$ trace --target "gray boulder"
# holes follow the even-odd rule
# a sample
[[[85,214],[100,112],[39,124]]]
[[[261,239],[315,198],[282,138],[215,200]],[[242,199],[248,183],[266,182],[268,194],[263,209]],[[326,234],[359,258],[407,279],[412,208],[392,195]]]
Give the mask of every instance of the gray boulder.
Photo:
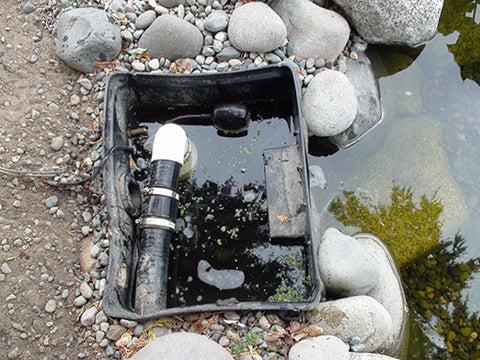
[[[163,6],[168,8],[173,7],[180,5],[184,5],[186,4],[186,0],[157,0],[158,3]]]
[[[329,140],[336,145],[340,147],[346,147],[355,143],[372,128],[379,123],[382,117],[382,109],[378,82],[375,76],[369,58],[363,53],[359,53],[359,60],[347,59],[347,70],[345,74],[355,89],[358,105],[357,110],[357,114],[351,126],[340,134],[330,137]]]
[[[416,46],[432,38],[436,33],[443,4],[443,0],[401,0],[395,1],[373,0],[359,0],[355,1],[347,0],[334,0],[338,5],[342,7],[361,37],[369,43],[379,43],[393,45],[401,45]]]
[[[120,30],[114,25],[112,20],[104,11],[92,8],[77,8],[63,13],[58,19],[53,31],[53,38],[57,56],[69,66],[81,72],[87,73],[95,71],[95,62],[104,62],[113,60],[120,52],[122,44],[122,39]]]
[[[356,344],[357,349],[366,352],[370,352],[376,350],[387,339],[391,332],[392,322],[391,316],[385,308],[378,301],[368,296],[363,295],[323,302],[319,304],[312,310],[307,313],[307,318],[309,322],[322,328],[325,334],[330,334],[339,337],[342,341],[347,342],[353,338],[358,339],[359,343]]]
[[[226,29],[228,25],[229,21],[229,17],[227,13],[225,11],[221,10],[214,10],[205,20],[204,25],[206,30],[215,33]]]
[[[136,29],[141,30],[146,29],[153,23],[156,18],[156,12],[153,10],[148,10],[138,16],[135,21],[135,25]]]
[[[282,20],[269,6],[262,2],[250,2],[236,9],[232,14],[229,22],[228,31],[228,36],[232,46],[242,51],[257,52],[269,52],[283,45],[286,40],[287,32],[285,25]]]
[[[344,48],[349,38],[350,30],[348,23],[342,16],[335,12],[321,7],[307,0],[275,0],[271,6],[274,10],[282,19],[286,25],[287,29],[287,36],[296,56],[304,58],[320,58],[332,61],[337,58]]]
[[[395,264],[389,252],[380,239],[370,234],[365,234],[361,233],[354,236],[373,257],[378,267],[380,276],[376,284],[367,294],[376,300],[385,307],[391,316],[392,320],[392,329],[390,334],[387,338],[381,345],[378,350],[389,355],[397,356],[400,355],[400,349],[405,336],[405,330],[407,319],[407,304],[400,278]]]
[[[288,359],[293,360],[349,360],[349,346],[337,337],[329,335],[324,335],[303,340],[293,345],[288,354]]]
[[[333,294],[339,296],[345,296],[364,295],[375,286],[379,277],[378,269],[374,259],[370,253],[353,237],[343,234],[338,230],[334,228],[328,228],[324,233],[321,240],[318,252],[318,260],[320,275],[325,286],[328,294]]]
[[[133,360],[149,360],[158,359],[181,360],[209,360],[213,359],[220,360],[234,360],[229,352],[220,345],[203,335],[192,333],[172,333],[174,334],[165,335],[154,340],[149,343],[131,358]]]
[[[203,37],[199,29],[187,21],[171,15],[163,15],[158,17],[142,35],[138,43],[139,48],[148,49],[151,56],[156,57],[162,55],[171,60],[175,60],[181,58],[193,58],[200,53],[203,43]]]
[[[357,113],[357,99],[354,87],[343,73],[333,70],[326,69],[314,76],[308,85],[302,97],[302,112],[308,128],[309,132],[317,136],[322,137],[336,135],[347,129],[353,122]]]

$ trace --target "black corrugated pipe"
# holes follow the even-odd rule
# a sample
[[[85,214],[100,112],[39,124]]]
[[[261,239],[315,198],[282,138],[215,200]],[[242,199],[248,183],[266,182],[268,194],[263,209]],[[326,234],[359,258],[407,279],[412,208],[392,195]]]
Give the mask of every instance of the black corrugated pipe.
[[[175,231],[175,223],[179,201],[178,186],[180,170],[183,163],[187,139],[185,132],[180,126],[173,124],[168,124],[160,127],[155,136],[152,153],[151,170],[149,185],[144,191],[145,197],[141,217],[138,222],[141,230],[141,235],[138,242],[138,258],[136,276],[135,310],[142,315],[148,314],[166,308],[167,300],[168,263],[171,239]]]

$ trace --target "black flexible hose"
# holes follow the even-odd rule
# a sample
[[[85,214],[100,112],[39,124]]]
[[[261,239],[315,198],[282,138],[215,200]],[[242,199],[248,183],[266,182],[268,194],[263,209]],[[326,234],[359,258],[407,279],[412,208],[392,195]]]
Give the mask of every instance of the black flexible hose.
[[[47,180],[44,182],[49,185],[62,187],[82,185],[94,179],[104,167],[107,161],[112,154],[116,151],[121,150],[130,152],[134,150],[131,147],[122,145],[116,145],[109,150],[105,155],[96,170],[90,175],[86,178],[80,180],[68,182],[63,182]]]

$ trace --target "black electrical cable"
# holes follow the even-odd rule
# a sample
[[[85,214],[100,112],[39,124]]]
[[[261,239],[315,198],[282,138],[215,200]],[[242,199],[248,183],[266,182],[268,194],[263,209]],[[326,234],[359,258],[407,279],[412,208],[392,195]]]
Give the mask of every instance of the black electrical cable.
[[[65,182],[54,181],[46,180],[45,183],[54,186],[58,186],[62,187],[82,185],[90,181],[95,178],[104,167],[108,159],[114,152],[118,150],[129,151],[129,152],[134,151],[132,147],[121,145],[116,145],[109,150],[105,155],[101,162],[97,168],[92,174],[85,178],[77,181]]]

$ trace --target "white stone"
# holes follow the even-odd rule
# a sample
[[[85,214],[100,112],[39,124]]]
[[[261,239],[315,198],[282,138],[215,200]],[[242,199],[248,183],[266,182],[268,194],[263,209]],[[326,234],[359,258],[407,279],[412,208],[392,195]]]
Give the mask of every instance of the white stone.
[[[370,352],[375,350],[388,338],[391,333],[392,323],[392,318],[386,309],[377,301],[369,296],[361,295],[330,301],[322,302],[306,314],[309,322],[322,328],[326,335],[335,335],[345,342],[354,337],[359,337],[364,352]]]
[[[181,360],[234,360],[229,352],[220,345],[203,335],[192,333],[173,333],[168,335],[162,336],[150,342],[131,358],[133,360],[147,360],[158,359]]]
[[[370,43],[392,44],[414,46],[431,39],[436,33],[443,4],[443,0],[398,0],[394,1],[374,0],[334,0],[342,8],[351,20],[355,28],[363,39]]]
[[[244,5],[235,10],[231,16],[228,28],[228,36],[232,46],[242,51],[257,52],[269,52],[283,45],[287,35],[286,27],[282,20],[269,6],[262,2],[252,2]]]
[[[293,360],[349,360],[349,346],[337,337],[329,335],[326,335],[305,339],[293,345],[288,354],[288,359]]]
[[[326,288],[328,294],[345,297],[359,295],[365,295],[377,282],[379,275],[377,266],[374,259],[368,251],[363,247],[361,243],[354,238],[344,234],[334,228],[328,228],[324,233],[321,239],[318,252],[318,260],[320,276]]]
[[[338,13],[324,8],[313,3],[307,0],[276,0],[271,5],[274,10],[283,20],[287,28],[287,36],[295,55],[304,58],[321,58],[332,61],[342,52],[349,38],[350,28],[347,21]]]
[[[357,100],[354,87],[345,75],[337,71],[327,69],[317,74],[309,83],[302,97],[302,112],[309,131],[314,135],[322,137],[336,135],[340,133],[349,127],[355,119],[357,111]]]

